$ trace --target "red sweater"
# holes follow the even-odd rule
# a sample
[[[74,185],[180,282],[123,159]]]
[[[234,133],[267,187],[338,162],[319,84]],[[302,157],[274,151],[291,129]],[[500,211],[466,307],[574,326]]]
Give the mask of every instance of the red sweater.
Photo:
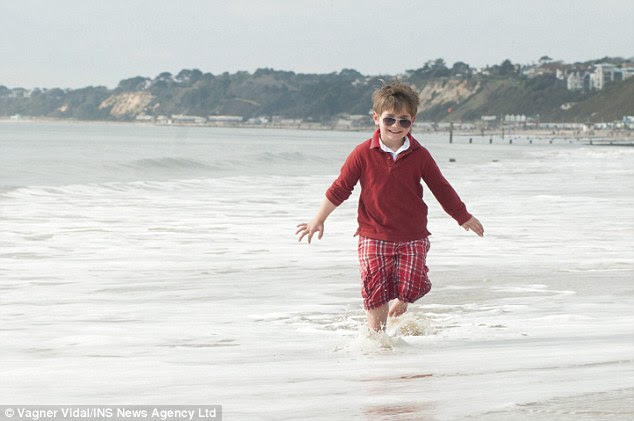
[[[427,229],[427,219],[428,209],[423,200],[422,178],[445,211],[461,225],[471,218],[464,204],[450,184],[444,177],[429,152],[423,147],[409,134],[410,148],[398,155],[395,161],[389,153],[381,151],[379,143],[379,129],[372,138],[357,146],[347,158],[338,177],[327,191],[326,196],[332,203],[338,206],[350,196],[355,185],[360,180],[361,190],[358,208],[358,219],[359,227],[355,235],[359,235],[380,240],[399,241],[410,241],[426,237],[431,234]]]

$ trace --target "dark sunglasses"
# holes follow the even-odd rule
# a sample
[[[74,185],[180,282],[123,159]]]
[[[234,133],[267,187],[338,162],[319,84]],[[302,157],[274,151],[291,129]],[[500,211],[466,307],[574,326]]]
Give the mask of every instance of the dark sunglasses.
[[[412,123],[412,121],[408,119],[398,119],[390,117],[386,117],[382,120],[384,125],[388,127],[394,125],[398,120],[399,126],[405,129],[406,129],[410,127]]]

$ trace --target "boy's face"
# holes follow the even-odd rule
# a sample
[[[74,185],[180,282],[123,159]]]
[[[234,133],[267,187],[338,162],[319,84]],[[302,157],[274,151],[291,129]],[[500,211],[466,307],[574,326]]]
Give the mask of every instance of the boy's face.
[[[403,139],[411,130],[411,126],[416,118],[410,115],[409,112],[404,109],[397,111],[393,110],[383,111],[380,116],[375,112],[373,112],[373,119],[375,123],[379,128],[382,141],[387,144],[393,144],[400,143]],[[404,120],[411,122],[409,125]],[[403,128],[402,124],[408,126]]]

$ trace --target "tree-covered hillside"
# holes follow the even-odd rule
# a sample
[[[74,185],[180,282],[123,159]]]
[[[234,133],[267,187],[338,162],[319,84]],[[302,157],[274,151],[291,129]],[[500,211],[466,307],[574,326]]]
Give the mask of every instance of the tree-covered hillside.
[[[114,90],[99,86],[69,90],[8,88],[0,85],[0,116],[16,115],[89,120],[132,120],[141,115],[154,117],[180,115],[207,117],[214,115],[240,116],[244,118],[277,116],[326,123],[342,114],[367,115],[371,107],[371,94],[383,80],[393,79],[394,75],[364,75],[351,68],[328,74],[305,74],[263,68],[251,73],[245,71],[215,75],[195,69],[184,69],[175,75],[165,72],[153,78],[140,76],[122,80]],[[602,121],[619,119],[625,115],[634,115],[634,78],[607,84],[603,90],[568,90],[565,75],[574,72],[588,72],[599,62],[627,66],[627,60],[606,58],[583,63],[566,64],[543,57],[538,65],[520,66],[505,60],[501,64],[477,70],[460,61],[448,67],[442,59],[432,60],[417,69],[408,70],[397,77],[415,87],[422,95],[418,119],[428,121],[474,121],[485,115],[503,116],[507,114],[537,116],[543,121]]]

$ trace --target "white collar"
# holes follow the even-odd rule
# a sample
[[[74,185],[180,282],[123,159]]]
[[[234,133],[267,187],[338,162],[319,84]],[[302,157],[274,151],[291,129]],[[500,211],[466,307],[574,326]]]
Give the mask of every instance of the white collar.
[[[408,137],[406,135],[403,145],[395,152],[393,151],[388,147],[384,144],[379,135],[379,141],[380,147],[382,151],[390,153],[395,160],[396,156],[406,150],[410,148],[410,142]]]

